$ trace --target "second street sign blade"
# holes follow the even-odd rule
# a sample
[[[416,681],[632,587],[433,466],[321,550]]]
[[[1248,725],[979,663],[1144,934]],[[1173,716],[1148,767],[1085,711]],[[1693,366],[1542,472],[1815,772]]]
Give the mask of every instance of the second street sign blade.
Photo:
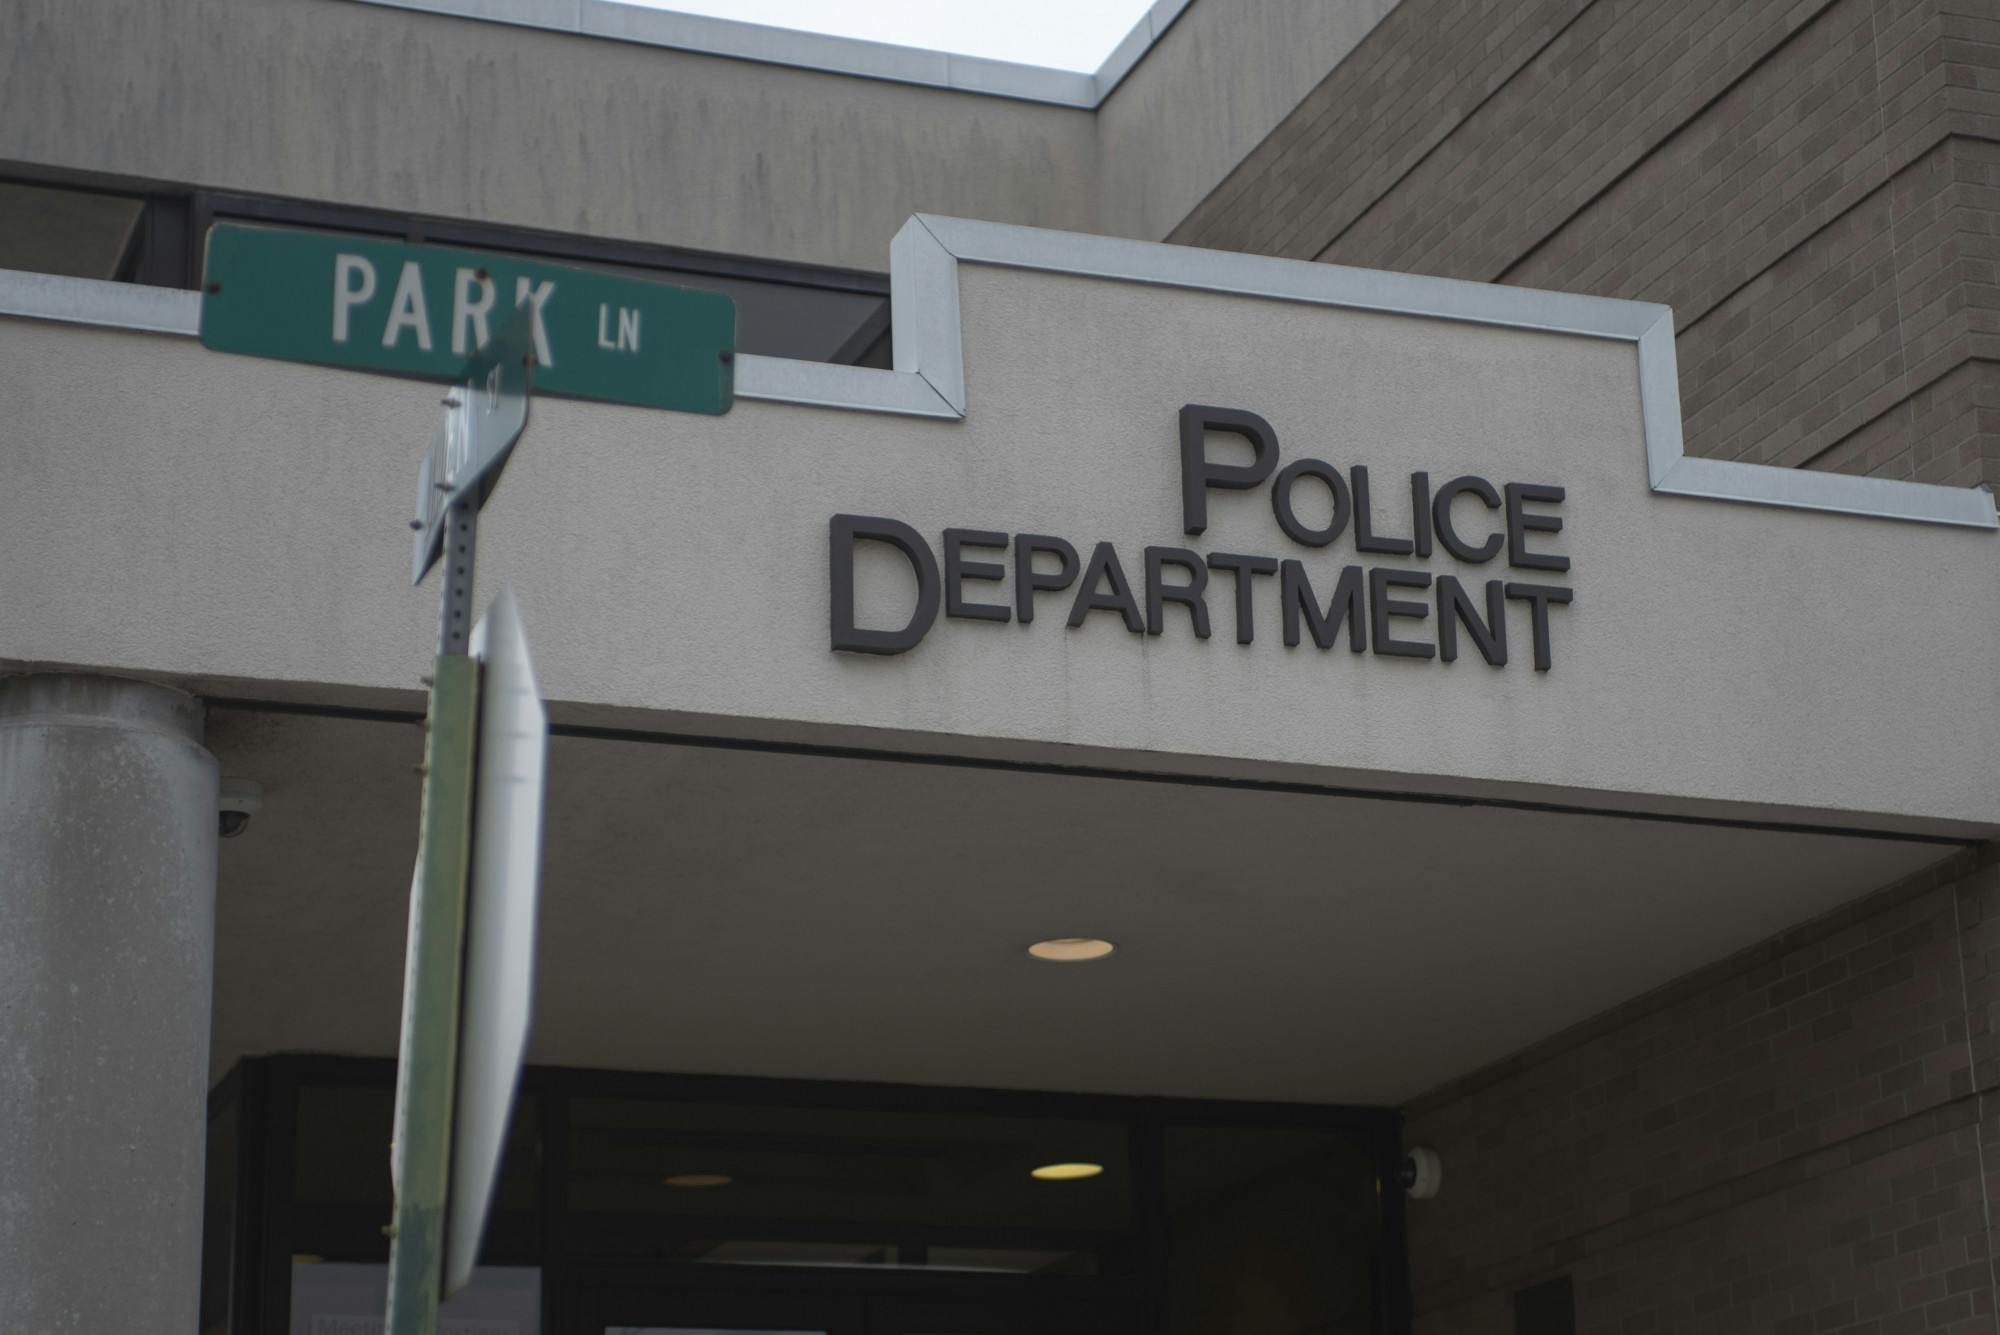
[[[215,350],[439,380],[454,380],[517,307],[528,308],[536,363],[536,392],[712,415],[727,413],[733,401],[735,303],[724,294],[501,254],[274,227],[219,224],[208,235],[200,327],[202,343]]]
[[[444,515],[451,505],[466,499],[478,507],[492,490],[512,448],[525,430],[529,409],[530,367],[532,363],[532,320],[528,311],[518,310],[463,371],[464,379],[446,401],[433,442],[420,466],[414,523],[413,583],[419,583],[441,554]]]

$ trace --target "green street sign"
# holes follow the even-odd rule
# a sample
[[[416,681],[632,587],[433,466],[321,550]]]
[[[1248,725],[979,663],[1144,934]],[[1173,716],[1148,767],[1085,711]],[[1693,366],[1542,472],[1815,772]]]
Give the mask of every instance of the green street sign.
[[[208,234],[200,328],[202,344],[214,350],[444,381],[456,380],[517,307],[528,307],[534,350],[535,393],[610,401],[712,415],[727,413],[733,401],[734,303],[727,295],[507,255],[283,228],[219,224]]]

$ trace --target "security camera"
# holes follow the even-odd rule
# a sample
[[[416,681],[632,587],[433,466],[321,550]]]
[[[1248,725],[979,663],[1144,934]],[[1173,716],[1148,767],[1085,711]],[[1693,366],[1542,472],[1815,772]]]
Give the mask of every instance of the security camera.
[[[1417,1147],[1410,1150],[1403,1159],[1398,1174],[1398,1182],[1412,1199],[1426,1200],[1437,1196],[1441,1184],[1442,1172],[1441,1158],[1435,1150],[1427,1147]]]
[[[252,816],[261,808],[261,786],[252,781],[239,779],[224,779],[220,787],[218,832],[221,838],[235,838],[247,829]]]

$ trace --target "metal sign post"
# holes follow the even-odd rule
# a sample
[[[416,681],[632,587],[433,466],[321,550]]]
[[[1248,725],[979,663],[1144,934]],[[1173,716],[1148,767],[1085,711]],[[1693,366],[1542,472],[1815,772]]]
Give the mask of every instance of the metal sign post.
[[[432,1335],[437,1325],[457,1056],[459,993],[470,841],[478,676],[478,663],[463,653],[439,653],[431,690],[419,848],[412,888],[391,1161],[395,1201],[392,1221],[386,1323],[387,1335]]]
[[[516,737],[540,719],[538,698],[528,715],[515,697],[534,682],[511,596],[499,600],[505,622],[499,642],[507,654],[505,718],[512,721],[510,778],[528,769],[530,800],[494,801],[485,797],[480,743],[482,668],[472,649],[471,609],[476,561],[477,515],[527,422],[533,327],[523,311],[472,361],[465,380],[446,401],[443,420],[419,474],[413,580],[444,558],[438,645],[430,696],[418,858],[411,899],[392,1158],[394,1197],[386,1324],[389,1335],[433,1335],[440,1301],[468,1279],[498,1167],[498,1150],[474,1160],[463,1189],[480,1203],[477,1212],[454,1207],[454,1122],[462,1113],[458,1096],[465,972],[493,976],[495,968],[467,955],[468,887],[474,879],[475,814],[491,809],[492,819],[527,823],[529,831],[499,846],[512,853],[525,846],[528,862],[505,870],[516,906],[501,918],[517,928],[499,939],[512,968],[500,970],[505,980],[521,982],[517,1030],[499,1034],[512,1067],[481,1054],[466,1063],[481,1071],[480,1097],[491,1099],[504,1086],[497,1121],[504,1128],[525,1042],[526,999],[519,958],[531,958],[545,719],[532,737]],[[448,1243],[464,1263],[447,1276],[443,1261]],[[496,1115],[486,1108],[474,1120],[483,1127]]]

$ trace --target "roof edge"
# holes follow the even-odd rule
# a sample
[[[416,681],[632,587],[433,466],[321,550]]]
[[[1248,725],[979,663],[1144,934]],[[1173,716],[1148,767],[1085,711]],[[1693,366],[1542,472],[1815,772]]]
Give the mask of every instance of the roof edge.
[[[1193,0],[1156,0],[1095,72],[1072,71],[645,7],[616,0],[355,0],[359,3],[656,46],[698,54],[1094,111],[1124,79]]]

